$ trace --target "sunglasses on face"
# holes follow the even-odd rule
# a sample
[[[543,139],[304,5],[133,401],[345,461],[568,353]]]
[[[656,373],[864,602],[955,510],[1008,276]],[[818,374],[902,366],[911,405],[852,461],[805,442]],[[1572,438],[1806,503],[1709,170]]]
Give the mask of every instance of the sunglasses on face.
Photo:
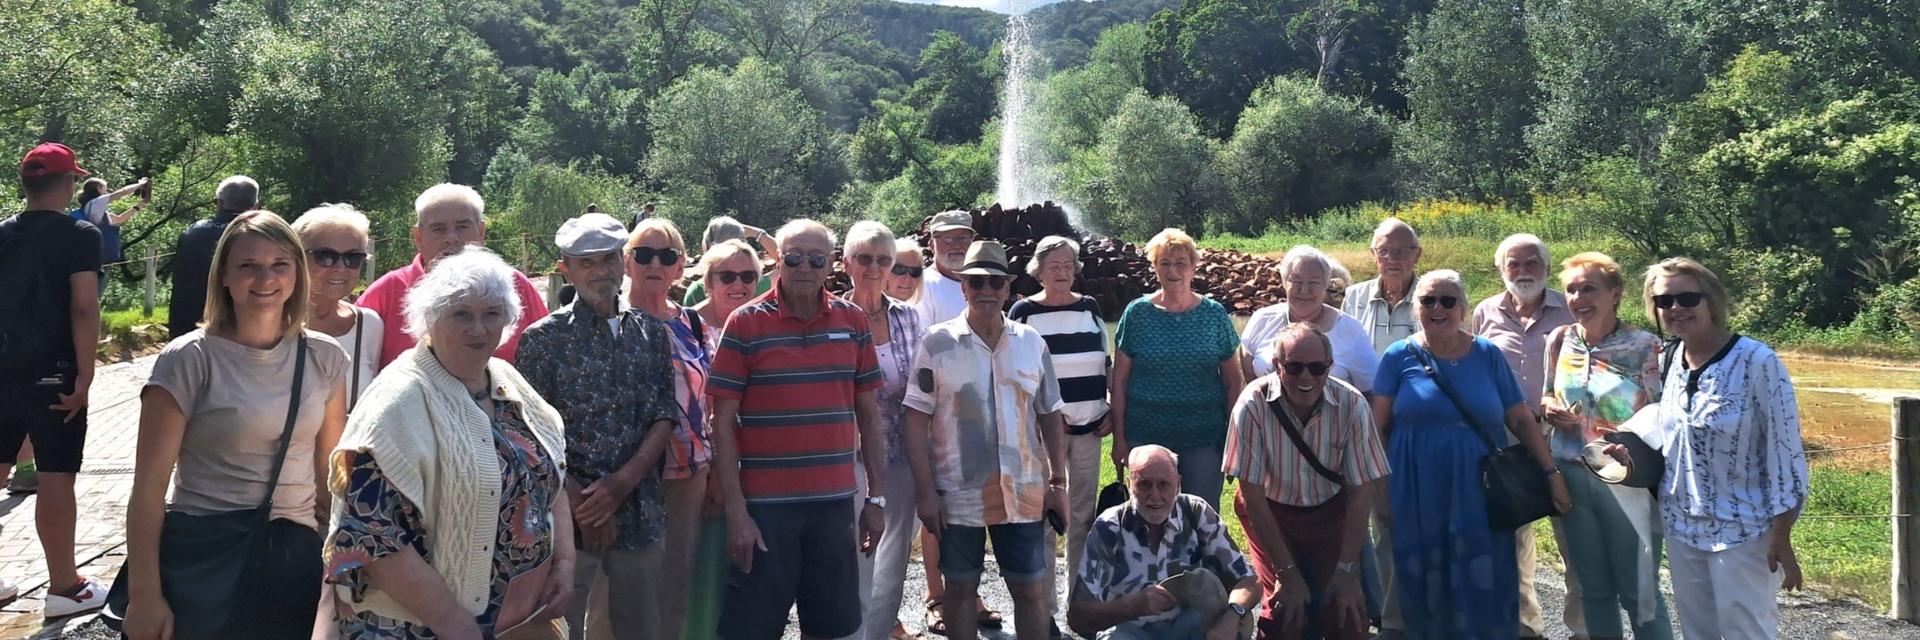
[[[330,249],[314,249],[308,251],[308,255],[316,265],[325,268],[331,268],[341,264],[350,269],[358,269],[362,267],[370,256],[367,252],[356,250],[341,252]]]
[[[1670,309],[1677,305],[1683,308],[1692,308],[1698,306],[1704,299],[1704,294],[1699,292],[1683,292],[1681,293],[1656,295],[1652,297],[1655,306],[1660,309]]]
[[[672,248],[635,247],[631,251],[632,259],[639,265],[647,265],[655,262],[656,258],[661,266],[670,266],[679,262],[681,253]]]
[[[898,276],[909,276],[914,278],[918,278],[922,276],[924,268],[917,266],[909,266],[902,264],[895,264],[891,269],[892,274]]]
[[[882,267],[887,267],[893,264],[895,260],[892,256],[884,255],[879,256],[868,254],[857,254],[853,257],[853,261],[863,267],[870,267],[877,263]]]
[[[1419,303],[1422,308],[1433,308],[1436,304],[1446,309],[1454,309],[1459,302],[1459,298],[1450,295],[1436,296],[1420,296],[1418,299]]]
[[[1009,280],[1009,276],[1000,276],[970,275],[967,279],[968,286],[973,289],[999,289],[1005,286]]]
[[[1282,369],[1289,375],[1297,376],[1302,374],[1303,371],[1309,372],[1314,376],[1326,376],[1332,364],[1325,362],[1314,362],[1306,363],[1294,361],[1289,361],[1282,364]]]
[[[758,271],[750,270],[743,271],[716,271],[712,272],[713,277],[722,285],[731,285],[737,283],[754,283],[760,275]]]
[[[812,269],[822,269],[827,265],[828,257],[824,254],[816,253],[812,254],[788,253],[783,256],[783,261],[786,266],[790,268],[796,268],[800,266],[804,260]]]

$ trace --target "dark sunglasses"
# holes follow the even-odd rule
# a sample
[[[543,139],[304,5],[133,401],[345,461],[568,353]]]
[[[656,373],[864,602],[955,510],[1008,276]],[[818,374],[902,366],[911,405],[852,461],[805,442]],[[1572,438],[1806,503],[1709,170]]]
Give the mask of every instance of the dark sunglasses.
[[[1287,374],[1296,376],[1301,375],[1303,371],[1308,371],[1314,376],[1326,376],[1332,364],[1325,362],[1316,362],[1306,363],[1294,361],[1289,361],[1282,364],[1282,368]]]
[[[1459,302],[1459,298],[1452,296],[1420,296],[1418,299],[1419,303],[1422,308],[1432,308],[1437,304],[1446,309],[1454,309]]]
[[[1010,278],[1008,276],[990,275],[969,275],[967,279],[968,286],[973,289],[999,289],[1005,286]]]
[[[717,279],[720,284],[725,285],[735,284],[736,282],[743,283],[752,283],[756,281],[760,275],[758,271],[750,270],[745,270],[741,271],[714,271],[710,274]]]
[[[350,269],[358,269],[362,267],[370,256],[367,252],[355,250],[346,252],[340,252],[329,249],[314,249],[308,251],[308,255],[315,264],[324,268],[331,268],[341,264]]]
[[[681,256],[680,252],[672,248],[656,248],[644,247],[634,247],[631,251],[631,256],[635,263],[644,266],[655,262],[656,258],[661,266],[670,266],[678,263]]]
[[[887,255],[882,255],[858,254],[852,257],[852,261],[864,267],[873,266],[876,262],[882,267],[887,267],[893,264],[895,260],[893,256]]]
[[[798,268],[802,263],[803,259],[811,268],[818,269],[825,268],[828,262],[828,257],[824,254],[813,254],[787,253],[783,259],[785,265],[790,268]]]
[[[1683,293],[1654,295],[1652,299],[1656,307],[1660,309],[1670,309],[1677,305],[1684,308],[1692,308],[1698,306],[1705,298],[1704,294],[1699,292],[1681,292]]]
[[[908,276],[918,278],[922,276],[924,268],[917,266],[909,266],[902,264],[895,264],[891,269],[892,274],[898,276]]]

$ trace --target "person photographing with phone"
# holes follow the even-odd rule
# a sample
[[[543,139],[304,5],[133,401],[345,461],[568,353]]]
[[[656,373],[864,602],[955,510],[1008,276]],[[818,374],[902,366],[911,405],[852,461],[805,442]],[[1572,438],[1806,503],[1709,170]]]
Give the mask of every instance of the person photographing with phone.
[[[908,410],[905,443],[917,490],[917,507],[921,523],[939,539],[940,571],[946,581],[945,620],[949,637],[976,638],[978,617],[975,605],[987,539],[991,535],[1000,571],[1014,597],[1016,638],[1041,638],[1049,636],[1047,577],[1053,572],[1053,553],[1044,526],[1063,534],[1066,514],[1066,452],[1060,388],[1044,338],[1031,326],[1009,321],[1003,312],[1013,278],[1003,245],[993,241],[976,241],[969,247],[960,273],[967,303],[963,316],[931,326],[918,346],[904,402]]]

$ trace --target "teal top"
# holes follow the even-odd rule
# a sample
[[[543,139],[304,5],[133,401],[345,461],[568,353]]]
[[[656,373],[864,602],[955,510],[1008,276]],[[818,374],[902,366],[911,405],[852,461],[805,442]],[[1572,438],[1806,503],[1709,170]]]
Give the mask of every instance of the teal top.
[[[1180,313],[1164,311],[1143,297],[1128,305],[1114,332],[1116,348],[1133,359],[1126,390],[1125,434],[1130,444],[1156,444],[1176,449],[1223,445],[1227,426],[1226,393],[1220,371],[1222,361],[1234,355],[1240,341],[1226,309],[1219,303],[1204,296],[1196,307]]]

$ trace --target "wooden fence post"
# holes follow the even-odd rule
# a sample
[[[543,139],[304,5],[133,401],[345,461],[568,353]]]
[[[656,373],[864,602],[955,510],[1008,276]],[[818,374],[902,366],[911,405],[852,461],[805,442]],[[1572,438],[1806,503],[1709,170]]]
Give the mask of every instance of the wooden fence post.
[[[143,317],[151,318],[155,307],[157,270],[157,257],[154,243],[146,243],[144,292],[143,303]]]
[[[529,238],[527,234],[520,235],[520,269],[524,272],[530,270],[531,266]]]
[[[1920,398],[1897,398],[1894,403],[1891,450],[1892,466],[1892,617],[1909,622],[1920,622],[1920,520],[1914,516],[1920,515]]]
[[[565,282],[562,276],[558,272],[547,273],[546,280],[547,280],[546,293],[546,304],[549,309],[557,309],[561,306],[560,301],[560,291]]]

